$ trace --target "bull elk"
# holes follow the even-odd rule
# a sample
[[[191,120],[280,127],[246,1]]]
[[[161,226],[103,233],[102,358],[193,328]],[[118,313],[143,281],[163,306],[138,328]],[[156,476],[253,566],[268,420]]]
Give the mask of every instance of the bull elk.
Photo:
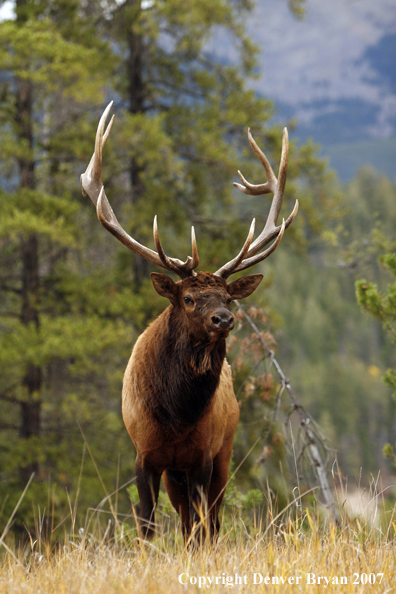
[[[243,185],[234,183],[243,193],[253,195],[274,194],[268,218],[260,235],[253,241],[255,220],[253,220],[246,240],[239,254],[214,273],[195,271],[199,262],[195,233],[192,227],[192,254],[185,262],[167,256],[160,242],[155,216],[153,232],[157,252],[141,245],[121,227],[107,199],[102,182],[102,151],[110,132],[114,115],[105,132],[105,123],[111,107],[111,102],[102,115],[97,130],[94,153],[81,181],[84,195],[88,194],[95,206],[100,223],[130,250],[154,264],[178,275],[180,279],[175,283],[168,275],[151,272],[151,281],[158,294],[168,299],[170,304],[148,327],[136,341],[124,375],[122,395],[122,414],[127,429],[136,449],[135,474],[140,501],[139,532],[146,539],[154,534],[154,514],[159,492],[161,475],[171,501],[181,518],[184,536],[187,541],[202,517],[202,510],[208,510],[206,528],[213,539],[219,531],[219,510],[227,482],[234,435],[239,419],[239,409],[234,392],[230,368],[226,360],[226,339],[234,325],[234,317],[229,308],[232,301],[251,295],[263,278],[263,274],[255,274],[227,283],[227,278],[264,260],[277,248],[287,227],[291,224],[297,213],[298,201],[289,217],[280,226],[276,225],[283,199],[288,159],[288,135],[284,129],[279,175],[277,180],[267,159],[248,131],[249,140],[267,175],[267,183],[252,186],[238,171]],[[262,251],[273,240],[273,245]]]

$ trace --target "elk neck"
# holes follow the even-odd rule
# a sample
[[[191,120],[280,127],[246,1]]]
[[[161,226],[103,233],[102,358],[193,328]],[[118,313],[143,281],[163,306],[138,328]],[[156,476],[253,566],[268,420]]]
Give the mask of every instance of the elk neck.
[[[151,326],[155,338],[153,342],[154,346],[150,353],[150,366],[152,370],[150,381],[151,385],[150,395],[147,404],[154,419],[169,431],[175,434],[183,433],[195,424],[201,418],[212,399],[219,384],[221,372],[226,353],[226,346],[225,339],[221,337],[218,341],[202,340],[196,340],[188,333],[176,308],[169,306]]]

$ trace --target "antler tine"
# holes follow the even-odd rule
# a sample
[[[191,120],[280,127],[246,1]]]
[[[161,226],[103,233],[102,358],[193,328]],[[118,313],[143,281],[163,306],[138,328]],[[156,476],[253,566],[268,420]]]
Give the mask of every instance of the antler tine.
[[[288,137],[287,128],[283,129],[282,150],[278,177],[277,181],[274,175],[275,181],[275,187],[273,191],[274,195],[268,217],[265,226],[263,230],[253,243],[249,252],[248,257],[252,256],[256,254],[272,240],[280,232],[280,227],[275,225],[282,205],[287,173],[288,161]],[[297,200],[291,214],[286,221],[286,228],[291,224],[298,211],[298,202]],[[264,154],[260,152],[264,157]]]
[[[109,136],[114,120],[114,114],[112,117],[105,131],[104,131],[106,120],[114,101],[111,101],[103,112],[98,125],[95,141],[95,149],[88,166],[85,172],[80,177],[82,188],[82,192],[84,196],[88,194],[92,201],[96,206],[100,191],[103,185],[102,182],[102,150]]]
[[[253,243],[250,246],[244,255],[240,260],[240,254],[221,268],[215,274],[219,275],[226,278],[231,274],[245,269],[265,259],[274,251],[281,241],[285,229],[289,227],[296,215],[298,210],[298,200],[287,220],[283,220],[281,227],[275,225],[281,209],[286,180],[288,161],[288,136],[287,129],[283,128],[282,149],[279,171],[277,179],[268,160],[255,141],[249,129],[248,132],[249,141],[255,153],[258,157],[267,175],[267,182],[263,184],[257,185],[250,184],[238,170],[238,173],[243,184],[233,183],[236,187],[246,194],[255,196],[272,192],[274,195],[266,222],[263,230]],[[259,252],[275,238],[275,241],[272,246],[260,254]]]
[[[227,278],[234,270],[234,269],[238,268],[241,263],[247,254],[253,239],[255,227],[255,219],[253,219],[250,227],[248,235],[242,248],[238,255],[232,260],[226,264],[214,273],[216,276],[220,276],[223,278]]]
[[[237,188],[242,192],[248,195],[254,195],[254,196],[266,194],[273,192],[268,186],[268,181],[264,184],[256,185],[250,184],[244,177],[242,173],[238,170],[238,174],[240,178],[243,183],[243,185],[233,181],[233,185]]]
[[[232,266],[228,266],[234,261],[232,261],[224,266],[215,273],[215,275],[220,276],[225,279],[226,279],[232,274],[239,272],[248,268],[260,262],[272,254],[278,246],[283,236],[286,226],[284,219],[281,226],[280,225],[280,230],[276,239],[272,245],[268,249],[261,253],[246,259],[241,259],[238,265]]]
[[[159,238],[157,222],[157,215],[155,215],[153,223],[153,234],[154,240],[158,254],[162,262],[166,267],[170,268],[173,266],[172,265],[169,259],[165,253],[160,242]]]
[[[268,249],[261,253],[251,257],[249,257],[242,261],[240,265],[231,272],[232,273],[238,272],[250,267],[260,262],[265,259],[273,253],[278,246],[283,236],[284,232],[286,228],[285,220],[283,219],[282,225],[280,226],[280,230],[276,239],[272,245]]]
[[[175,258],[168,257],[162,247],[159,237],[157,221],[157,215],[155,215],[153,225],[153,235],[159,257],[164,267],[176,273],[182,278],[193,275],[193,270],[198,266],[199,260],[198,252],[196,242],[194,227],[192,227],[191,240],[192,238],[192,249],[193,257],[188,256],[185,262]]]
[[[102,150],[108,138],[114,119],[114,115],[105,131],[106,120],[112,105],[112,101],[105,110],[99,122],[95,142],[95,151],[86,170],[81,176],[82,191],[84,195],[88,194],[91,200],[96,206],[98,219],[104,227],[122,243],[132,251],[147,260],[159,266],[172,271],[182,278],[193,275],[199,260],[194,231],[192,233],[192,243],[193,257],[189,256],[185,262],[166,256],[159,240],[156,217],[154,221],[154,239],[157,247],[158,253],[142,245],[130,236],[122,227],[118,221],[105,194],[102,178]]]
[[[191,228],[191,235],[192,255],[192,269],[194,269],[198,266],[199,262],[199,258],[196,240],[194,225]]]
[[[162,247],[159,237],[157,222],[157,215],[155,215],[153,223],[153,235],[158,254],[159,257],[165,268],[172,270],[175,272],[178,267],[175,265],[174,260],[168,257]],[[182,266],[183,263],[180,260],[179,262]]]

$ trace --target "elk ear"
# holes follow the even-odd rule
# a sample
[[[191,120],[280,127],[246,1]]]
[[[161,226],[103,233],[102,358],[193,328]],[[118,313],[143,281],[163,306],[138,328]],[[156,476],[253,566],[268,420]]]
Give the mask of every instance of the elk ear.
[[[150,274],[151,281],[155,290],[160,295],[166,298],[175,306],[178,302],[178,285],[168,276],[164,274],[154,272]]]
[[[232,282],[227,286],[227,290],[230,296],[234,299],[241,299],[247,297],[253,293],[261,282],[263,278],[263,274],[256,274],[243,277]]]

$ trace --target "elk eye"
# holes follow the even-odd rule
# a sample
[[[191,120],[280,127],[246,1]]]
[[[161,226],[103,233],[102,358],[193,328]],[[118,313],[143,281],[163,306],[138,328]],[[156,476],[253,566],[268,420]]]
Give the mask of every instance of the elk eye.
[[[191,296],[190,298],[187,294],[185,297],[184,295],[184,299],[183,297],[185,303],[188,304],[192,304],[193,302],[191,298]]]
[[[230,296],[228,299],[227,297],[226,304],[229,305],[230,305],[233,300]]]

